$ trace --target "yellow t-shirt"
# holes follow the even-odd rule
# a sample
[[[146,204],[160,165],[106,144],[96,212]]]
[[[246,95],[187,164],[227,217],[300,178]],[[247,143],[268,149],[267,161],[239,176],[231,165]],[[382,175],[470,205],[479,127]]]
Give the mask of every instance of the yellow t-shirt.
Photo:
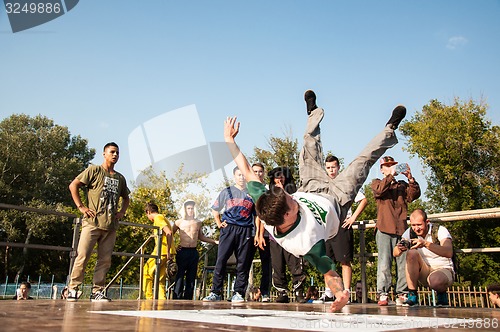
[[[160,214],[159,214],[154,217],[153,225],[162,229],[166,226],[171,230],[172,230],[170,223],[166,220],[164,216]],[[166,256],[167,250],[167,238],[165,234],[162,234],[162,248],[161,250],[162,256]],[[155,237],[155,247],[152,253],[152,255],[156,255],[158,251],[157,237],[156,239]],[[175,249],[172,244],[172,246],[170,251],[171,255],[176,253]]]

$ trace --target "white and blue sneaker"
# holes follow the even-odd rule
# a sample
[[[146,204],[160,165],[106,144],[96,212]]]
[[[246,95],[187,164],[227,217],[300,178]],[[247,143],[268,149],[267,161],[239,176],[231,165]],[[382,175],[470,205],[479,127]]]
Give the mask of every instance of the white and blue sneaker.
[[[221,301],[221,296],[213,292],[212,291],[209,295],[204,298],[203,299],[204,302],[214,302]]]
[[[235,292],[231,299],[231,302],[234,303],[238,303],[245,302],[245,301],[244,297],[240,294],[241,293]]]

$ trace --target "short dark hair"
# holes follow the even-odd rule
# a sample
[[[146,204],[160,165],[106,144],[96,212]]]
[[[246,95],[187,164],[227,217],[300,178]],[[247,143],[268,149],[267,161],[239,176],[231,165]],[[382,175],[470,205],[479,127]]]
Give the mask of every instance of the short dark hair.
[[[263,171],[264,169],[265,171],[265,169],[264,165],[260,162],[255,162],[257,163],[253,163],[251,167],[253,168],[255,166],[261,167]]]
[[[239,171],[239,167],[237,165],[235,168],[234,166],[233,172],[233,176],[235,174],[238,169]]]
[[[145,212],[154,213],[158,213],[159,211],[158,206],[152,202],[148,202],[145,207]]]
[[[497,294],[500,295],[500,284],[495,283],[497,284],[492,284],[488,286],[487,287],[487,291],[493,293],[493,294]]]
[[[112,146],[115,147],[119,149],[118,145],[114,142],[110,142],[108,143],[104,146],[103,151],[105,151],[108,147]]]
[[[332,155],[328,155],[325,159],[325,163],[328,162],[337,162],[338,165],[340,165],[339,160],[336,156]]]
[[[278,226],[284,223],[284,217],[285,213],[289,210],[286,199],[286,195],[287,195],[283,189],[279,187],[275,187],[272,189],[268,190],[262,195],[258,198],[256,205],[256,211],[258,216],[262,220],[267,224],[271,226]]]
[[[19,284],[21,285],[25,285],[27,289],[31,289],[31,286],[30,282],[26,281],[24,281]]]

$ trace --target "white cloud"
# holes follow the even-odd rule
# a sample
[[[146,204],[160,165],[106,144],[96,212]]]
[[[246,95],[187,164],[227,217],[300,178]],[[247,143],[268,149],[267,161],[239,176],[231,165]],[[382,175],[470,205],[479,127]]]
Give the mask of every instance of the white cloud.
[[[449,49],[454,50],[462,47],[468,43],[468,41],[465,37],[461,36],[456,36],[449,38],[446,47]]]

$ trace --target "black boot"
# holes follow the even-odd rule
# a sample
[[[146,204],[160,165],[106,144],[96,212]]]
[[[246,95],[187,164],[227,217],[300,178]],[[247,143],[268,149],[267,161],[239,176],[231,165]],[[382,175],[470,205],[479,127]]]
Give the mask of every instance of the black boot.
[[[406,114],[406,108],[402,105],[398,105],[393,111],[391,117],[387,123],[386,125],[390,125],[392,129],[396,130]]]
[[[300,288],[295,291],[295,301],[298,303],[305,303],[308,301],[305,298],[303,289],[301,288]]]
[[[286,291],[283,291],[279,293],[278,297],[277,297],[275,302],[280,303],[289,303],[290,301]]]
[[[313,90],[307,90],[304,95],[304,100],[305,98],[306,104],[307,114],[310,115],[310,114],[314,109],[318,108],[316,104],[316,96]]]

